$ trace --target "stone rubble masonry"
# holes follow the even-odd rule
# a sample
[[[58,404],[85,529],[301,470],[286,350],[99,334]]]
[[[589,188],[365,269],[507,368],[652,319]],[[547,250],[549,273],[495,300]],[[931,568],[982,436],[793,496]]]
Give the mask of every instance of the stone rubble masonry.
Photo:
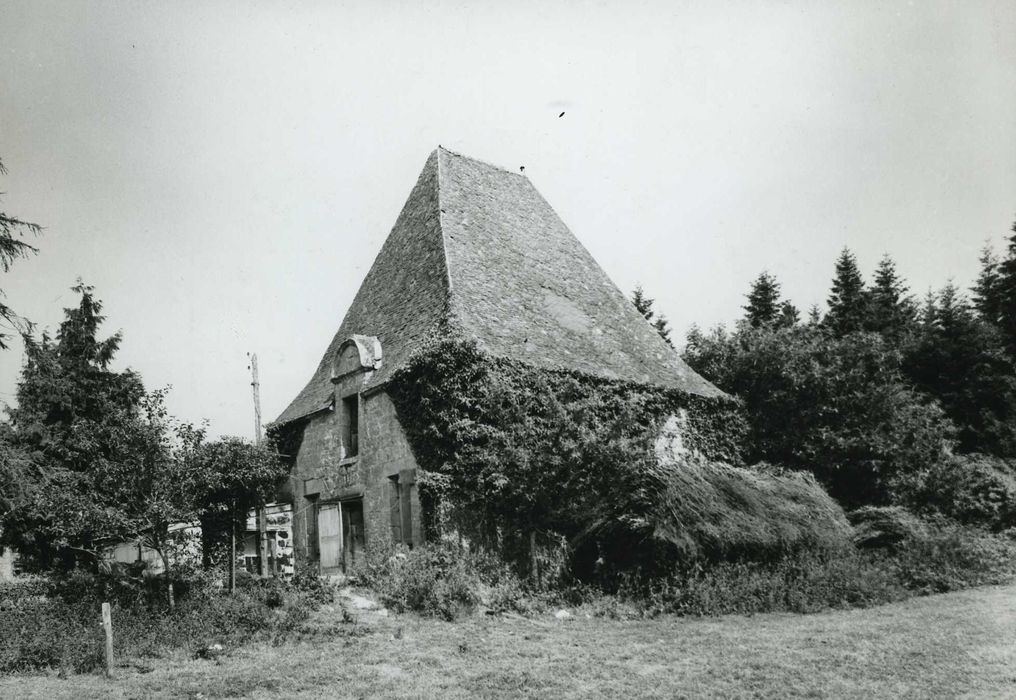
[[[308,488],[316,492],[316,502],[321,503],[349,498],[363,497],[365,541],[367,547],[391,540],[390,503],[391,478],[402,471],[416,469],[417,465],[391,400],[384,391],[360,395],[359,418],[359,453],[355,458],[343,459],[341,401],[337,396],[336,409],[317,414],[304,424],[302,441],[296,456],[291,478],[294,509],[293,536],[298,568],[315,562],[314,547],[308,538],[316,530],[312,519],[316,516],[313,498],[308,498]],[[421,515],[418,494],[414,486],[412,493],[413,545],[422,544]]]

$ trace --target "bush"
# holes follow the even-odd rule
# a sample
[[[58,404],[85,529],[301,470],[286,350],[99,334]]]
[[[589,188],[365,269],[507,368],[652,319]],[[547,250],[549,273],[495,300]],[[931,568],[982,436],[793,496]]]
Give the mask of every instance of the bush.
[[[913,541],[927,535],[925,526],[918,518],[904,508],[897,506],[881,507],[867,506],[851,512],[848,516],[849,521],[854,528],[853,542],[857,547],[868,548],[897,547],[904,543]]]
[[[1005,583],[1011,580],[1016,570],[1016,543],[1010,538],[992,535],[973,527],[965,526],[943,519],[935,519],[930,525],[926,534],[909,539],[891,561],[896,576],[904,587],[918,594],[925,594],[953,591],[980,585]]]
[[[179,587],[180,594],[174,611],[167,610],[161,583],[155,588],[158,594],[148,595],[139,584],[123,577],[97,576],[78,571],[54,581],[35,581],[24,587],[5,585],[0,590],[0,674],[47,668],[60,668],[72,672],[88,672],[103,665],[103,633],[98,623],[102,601],[111,603],[117,657],[160,656],[180,650],[189,654],[216,642],[229,649],[253,639],[280,641],[298,629],[318,604],[331,599],[332,590],[318,581],[311,583],[301,579],[294,582],[251,577],[230,596],[222,587],[221,578],[210,573],[200,574]]]
[[[812,472],[839,502],[850,508],[894,502],[893,483],[898,477],[922,470],[940,456],[944,442],[955,430],[938,405],[913,389],[901,371],[902,356],[897,346],[875,333],[852,333],[839,339],[815,324],[785,328],[760,328],[740,327],[732,334],[719,329],[710,334],[690,333],[684,358],[691,367],[722,389],[742,399],[750,427],[748,446],[750,459],[768,461]]]
[[[411,611],[450,620],[470,612],[480,605],[497,610],[514,608],[523,598],[523,585],[508,567],[492,556],[442,541],[409,550],[387,546],[369,547],[365,566],[357,574],[357,582],[373,589],[384,605],[397,612]]]
[[[612,606],[596,603],[602,614],[615,614],[614,610],[637,610],[648,616],[664,613],[688,615],[745,614],[780,611],[807,613],[830,608],[870,607],[911,597],[1011,581],[1016,571],[1016,542],[1009,538],[991,534],[939,518],[925,524],[901,509],[865,509],[864,524],[881,523],[884,530],[903,524],[907,531],[892,549],[858,550],[852,547],[800,552],[770,562],[742,561],[692,565],[669,576],[652,579],[635,576],[625,579]]]
[[[963,523],[982,526],[997,532],[1016,526],[1016,465],[1013,461],[979,454],[949,456],[936,463],[923,477],[917,485],[912,484],[906,497],[916,507],[940,513]]]

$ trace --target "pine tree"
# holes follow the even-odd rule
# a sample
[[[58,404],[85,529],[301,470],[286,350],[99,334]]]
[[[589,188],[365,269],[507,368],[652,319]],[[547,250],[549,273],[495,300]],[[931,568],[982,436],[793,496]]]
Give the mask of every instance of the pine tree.
[[[1009,238],[1007,256],[998,265],[997,302],[997,309],[999,321],[999,326],[1005,338],[1009,352],[1012,356],[1016,358],[1016,222],[1012,227],[1012,234]]]
[[[981,267],[977,281],[971,289],[974,305],[983,320],[994,325],[999,325],[1001,321],[999,290],[1000,278],[998,258],[990,244],[986,244],[983,248],[979,259]]]
[[[36,248],[24,240],[24,234],[39,234],[42,229],[38,224],[25,221],[0,211],[0,271],[7,272],[16,260],[38,252]],[[23,335],[31,330],[32,324],[18,314],[2,301],[3,292],[0,288],[0,324],[7,328]],[[0,350],[6,349],[9,333],[0,332]],[[6,174],[6,169],[0,160],[0,174]]]
[[[958,429],[959,450],[966,452],[977,451],[1008,457],[1016,452],[1016,368],[1005,350],[1003,339],[997,328],[986,322],[977,314],[955,285],[950,283],[939,292],[935,299],[926,304],[925,319],[915,340],[908,349],[904,369],[918,388],[938,400]]]
[[[820,310],[817,304],[811,304],[813,305],[809,308],[807,325],[816,326],[822,323],[822,319]]]
[[[795,326],[799,323],[800,317],[799,310],[789,301],[783,301],[780,308],[780,314],[776,325],[781,328],[787,328]]]
[[[654,299],[647,297],[641,285],[637,285],[633,291],[631,300],[634,306],[655,329],[665,342],[673,348],[673,344],[669,336],[671,331],[669,327],[669,322],[663,314],[656,315],[653,308]]]
[[[890,339],[899,339],[912,325],[916,317],[917,309],[903,281],[898,275],[894,261],[886,254],[877,267],[872,287],[869,292],[866,306],[867,318],[864,329],[883,334]]]
[[[780,317],[781,308],[780,303],[780,285],[776,278],[767,271],[763,271],[752,284],[751,288],[747,296],[748,304],[742,307],[746,312],[745,319],[750,326],[754,328],[771,326],[776,324]]]
[[[652,306],[655,300],[646,296],[641,285],[637,285],[633,291],[631,300],[636,309],[645,317],[647,321],[651,321],[653,315]]]
[[[829,310],[825,318],[825,324],[837,338],[863,329],[866,316],[867,297],[864,284],[855,258],[848,248],[844,248],[836,263],[835,274],[828,302]]]
[[[652,322],[652,324],[659,334],[669,345],[673,346],[670,336],[671,330],[669,327],[669,322],[663,314],[659,314]]]

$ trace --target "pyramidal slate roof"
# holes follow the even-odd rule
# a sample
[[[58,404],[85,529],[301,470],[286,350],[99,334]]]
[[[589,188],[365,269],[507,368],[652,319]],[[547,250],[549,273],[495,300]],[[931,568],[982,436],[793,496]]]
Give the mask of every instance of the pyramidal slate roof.
[[[443,332],[474,340],[488,354],[520,360],[541,368],[576,370],[597,376],[673,388],[701,396],[721,396],[725,394],[689,368],[617,288],[525,176],[439,148],[430,155],[395,224],[309,383],[274,422],[281,425],[326,408],[332,401],[331,364],[341,344],[353,334],[379,337],[383,354],[382,367],[374,372],[366,388],[381,385],[409,360],[412,353]]]

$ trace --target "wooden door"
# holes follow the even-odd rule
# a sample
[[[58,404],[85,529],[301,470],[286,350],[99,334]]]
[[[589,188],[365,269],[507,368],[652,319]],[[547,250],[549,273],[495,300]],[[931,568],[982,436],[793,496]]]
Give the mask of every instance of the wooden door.
[[[330,504],[321,504],[318,509],[318,532],[320,569],[322,574],[335,573],[342,567],[342,525],[340,517],[340,510],[338,504],[332,503]]]

